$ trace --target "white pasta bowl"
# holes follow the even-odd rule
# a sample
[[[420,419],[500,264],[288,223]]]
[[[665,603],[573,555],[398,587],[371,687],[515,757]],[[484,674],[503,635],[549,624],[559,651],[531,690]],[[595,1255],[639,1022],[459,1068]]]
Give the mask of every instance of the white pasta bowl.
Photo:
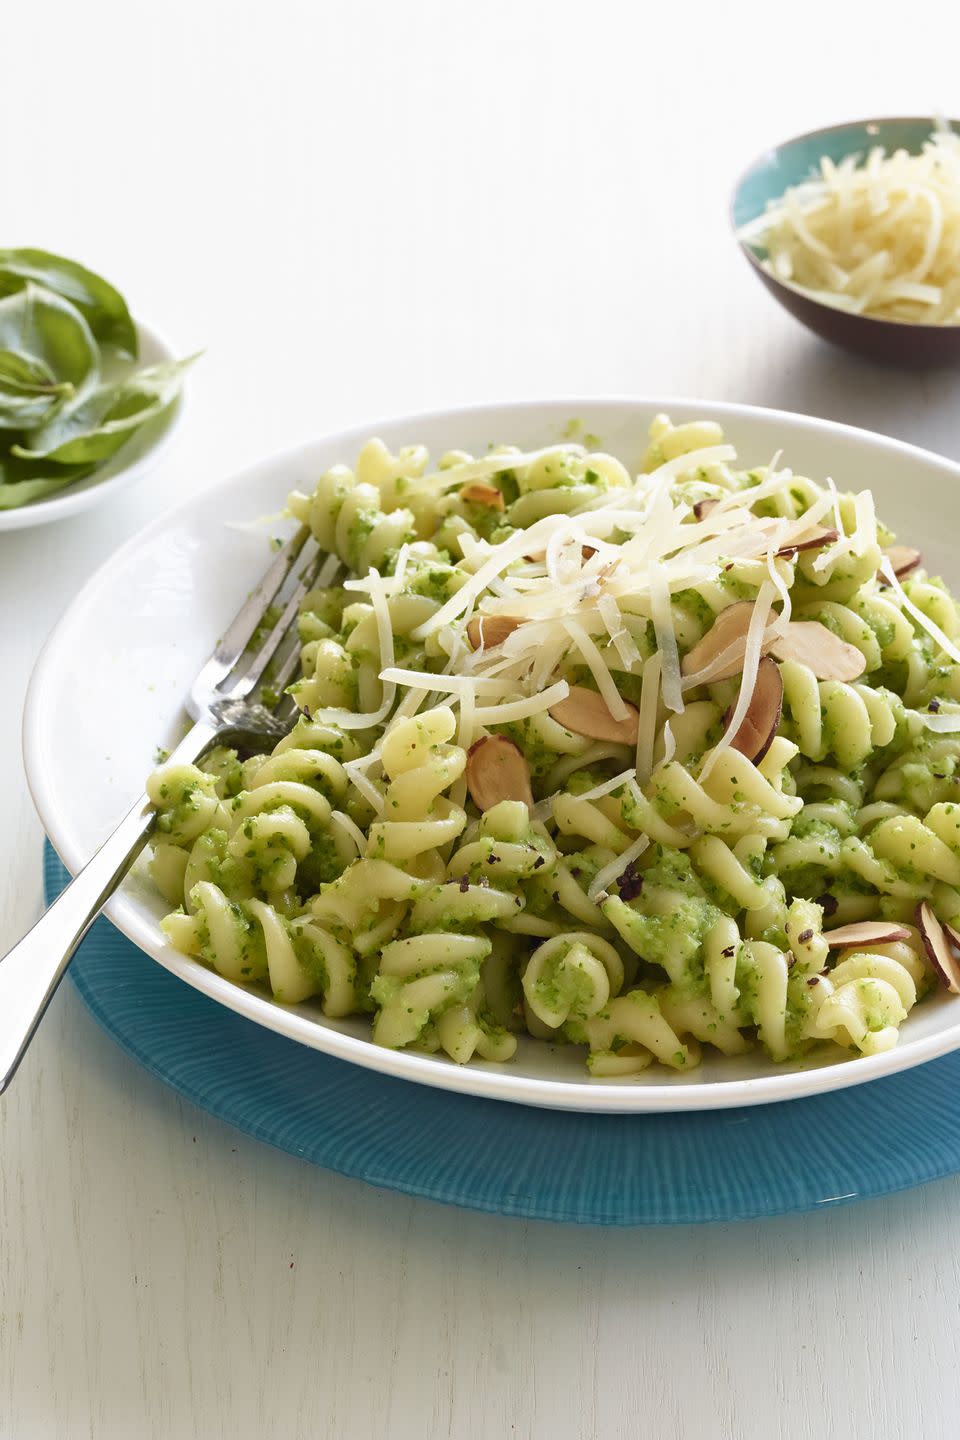
[[[269,538],[283,522],[261,523],[263,516],[277,516],[291,487],[307,488],[334,462],[353,462],[363,441],[377,433],[391,448],[422,441],[436,454],[455,447],[482,453],[492,441],[534,448],[561,438],[572,416],[636,470],[652,417],[664,410],[677,422],[704,417],[720,422],[745,465],[767,463],[777,451],[797,473],[833,478],[841,489],[873,488],[879,512],[905,542],[921,547],[930,570],[960,584],[951,538],[960,515],[960,468],[935,455],[878,435],[812,418],[744,406],[673,399],[573,399],[441,411],[377,422],[279,454],[202,493],[152,523],[117,552],[83,588],[47,642],[31,682],[24,718],[25,763],[33,797],[46,831],[70,872],[77,872],[141,790],[158,746],[169,746],[181,732],[181,697],[224,625],[266,566]],[[179,978],[243,1016],[299,1043],[389,1075],[469,1094],[539,1106],[602,1112],[661,1112],[735,1107],[790,1099],[859,1084],[920,1064],[960,1047],[960,999],[942,992],[922,1001],[905,1021],[897,1048],[865,1059],[817,1057],[784,1064],[771,1063],[759,1050],[732,1059],[705,1051],[701,1067],[681,1077],[652,1068],[628,1079],[593,1079],[586,1072],[582,1048],[522,1038],[515,1060],[503,1065],[475,1062],[463,1068],[439,1056],[376,1047],[364,1016],[333,1022],[313,1002],[284,1008],[259,991],[237,986],[167,945],[158,924],[167,908],[140,864],[107,906],[107,914],[125,935]]]

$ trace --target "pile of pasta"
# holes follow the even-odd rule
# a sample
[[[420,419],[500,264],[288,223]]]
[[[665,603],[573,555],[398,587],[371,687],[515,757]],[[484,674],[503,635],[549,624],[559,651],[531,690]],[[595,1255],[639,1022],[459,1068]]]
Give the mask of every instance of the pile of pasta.
[[[774,465],[744,471],[715,423],[674,424],[659,416],[637,475],[611,455],[572,440],[534,452],[448,453],[432,468],[425,449],[366,444],[353,470],[337,465],[288,507],[349,570],[348,579],[307,595],[300,619],[303,673],[292,688],[301,716],[272,754],[245,759],[221,747],[196,766],[166,764],[148,782],[157,814],[151,874],[174,911],[162,923],[172,944],[240,984],[266,983],[284,1005],[317,997],[328,1017],[369,1014],[375,1043],[442,1053],[456,1062],[509,1060],[521,1034],[582,1047],[594,1076],[632,1076],[654,1061],[679,1072],[697,1065],[704,1045],[733,1056],[757,1044],[779,1062],[828,1045],[867,1056],[892,1047],[913,1004],[936,985],[960,992],[960,617],[950,593],[876,520],[871,493],[845,494]]]

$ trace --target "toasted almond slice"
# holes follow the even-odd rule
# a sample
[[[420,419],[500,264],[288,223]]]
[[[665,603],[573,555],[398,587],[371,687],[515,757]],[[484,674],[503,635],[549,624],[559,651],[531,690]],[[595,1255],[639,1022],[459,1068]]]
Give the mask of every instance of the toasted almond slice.
[[[913,547],[894,545],[885,549],[882,554],[889,562],[896,577],[901,578],[919,566],[922,562],[922,553]]]
[[[765,657],[760,661],[753,693],[746,713],[735,735],[730,742],[731,746],[754,763],[758,763],[767,752],[777,732],[782,714],[783,684],[779,668],[773,658]],[[725,715],[725,724],[729,723],[732,709]]]
[[[950,945],[945,927],[941,925],[929,904],[924,901],[917,905],[915,915],[917,924],[925,950],[934,968],[947,989],[955,994],[960,994],[960,964]]]
[[[459,492],[460,498],[470,503],[487,507],[502,512],[506,506],[503,494],[497,487],[480,482],[473,482],[461,488]]]
[[[711,678],[711,682],[729,678],[742,671],[747,634],[755,607],[750,601],[735,603],[719,613],[712,626],[681,660],[681,674],[685,676],[697,673],[722,656],[724,652],[735,646],[730,658]]]
[[[720,502],[719,498],[715,497],[707,497],[696,502],[693,507],[693,512],[695,517],[698,521],[704,519]]]
[[[910,931],[902,925],[885,921],[865,921],[853,923],[824,932],[824,938],[832,948],[844,949],[868,945],[890,944],[910,938]]]
[[[502,735],[486,735],[477,740],[468,751],[466,767],[466,783],[473,801],[482,812],[505,800],[523,801],[531,811],[534,805],[528,764],[522,752],[514,742]]]
[[[777,557],[790,557],[798,552],[814,549],[820,549],[837,541],[839,537],[838,530],[831,528],[826,528],[818,526],[788,544],[776,552]]]
[[[615,719],[600,694],[584,687],[571,686],[567,697],[549,709],[549,713],[557,721],[573,732],[589,738],[616,743],[633,744],[637,743],[639,711],[634,706],[626,702],[627,716],[622,720]]]
[[[770,651],[777,659],[795,661],[810,668],[818,680],[853,681],[865,672],[866,662],[861,652],[840,638],[818,621],[790,621],[770,645]]]
[[[503,615],[475,615],[467,624],[466,631],[469,642],[474,651],[493,648],[500,645],[514,630],[524,623],[522,619]]]

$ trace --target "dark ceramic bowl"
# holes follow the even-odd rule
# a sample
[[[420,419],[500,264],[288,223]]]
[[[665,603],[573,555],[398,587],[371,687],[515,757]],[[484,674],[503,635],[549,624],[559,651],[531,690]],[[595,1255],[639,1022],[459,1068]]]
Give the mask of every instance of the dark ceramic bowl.
[[[817,172],[822,155],[837,162],[850,153],[882,145],[889,153],[899,148],[918,154],[931,132],[933,121],[928,117],[918,118],[887,118],[847,123],[811,132],[785,142],[763,153],[739,179],[731,201],[731,217],[735,232],[764,213],[768,201],[779,199],[788,187],[809,179]],[[880,361],[911,367],[960,364],[960,325],[931,325],[893,321],[845,312],[813,299],[771,276],[759,263],[766,252],[754,242],[738,242],[761,281],[787,311],[821,337],[841,347]],[[950,121],[951,127],[960,131],[960,122]]]

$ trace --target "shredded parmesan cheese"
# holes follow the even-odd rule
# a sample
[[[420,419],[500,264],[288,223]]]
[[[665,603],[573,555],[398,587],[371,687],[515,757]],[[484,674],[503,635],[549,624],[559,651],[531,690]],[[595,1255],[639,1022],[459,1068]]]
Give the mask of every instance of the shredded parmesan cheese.
[[[634,767],[621,772],[612,778],[598,785],[592,789],[577,796],[577,800],[591,800],[602,797],[612,792],[637,775]]]
[[[656,736],[661,666],[660,655],[654,655],[645,664],[642,675],[638,725],[638,738],[636,754],[636,774],[639,784],[646,783],[653,769],[653,759]]]
[[[960,665],[960,650],[945,634],[935,622],[915,605],[908,597],[894,572],[889,558],[885,556],[881,562],[881,572],[897,594],[904,608],[954,661]]]
[[[363,760],[345,762],[344,768],[352,784],[371,806],[377,814],[383,813],[384,801],[382,794],[363,772]]]
[[[343,729],[363,729],[372,728],[382,724],[390,713],[396,698],[396,686],[392,681],[384,680],[381,704],[376,712],[358,713],[344,709],[329,707],[318,708],[312,717],[322,723],[336,725]],[[367,578],[371,601],[375,614],[380,656],[381,673],[393,667],[394,653],[394,637],[383,579],[375,569],[370,569]]]
[[[932,713],[927,712],[922,714],[923,726],[932,732],[941,733],[955,733],[960,731],[960,711]]]
[[[398,667],[387,667],[379,673],[382,680],[416,689],[445,694],[468,692],[492,696],[501,696],[510,694],[514,687],[503,681],[466,675],[444,674],[416,671]]]
[[[776,590],[775,584],[767,580],[761,588],[756,600],[747,635],[740,689],[733,713],[719,741],[707,755],[701,768],[700,779],[705,781],[722,752],[730,746],[739,729],[752,699],[764,642],[767,618]]]
[[[586,452],[583,444],[563,443],[528,452],[507,450],[425,475],[410,482],[410,489],[423,489],[444,490],[461,487],[469,483],[485,480],[499,473],[516,468],[525,468],[542,460],[569,455],[583,456]]]
[[[628,714],[626,706],[620,695],[611,673],[599,650],[580,624],[574,620],[568,619],[563,622],[566,630],[572,639],[596,681],[598,690],[615,720],[624,720]]]
[[[346,814],[338,810],[332,810],[331,819],[337,823],[347,834],[356,846],[358,855],[364,855],[367,847],[367,839],[360,827]]]
[[[568,697],[570,687],[566,681],[559,681],[539,694],[512,702],[508,701],[490,707],[476,707],[475,720],[478,725],[502,724],[526,718],[544,711]]]
[[[945,125],[936,129],[916,156],[901,149],[888,156],[881,148],[872,149],[863,164],[861,155],[851,154],[838,164],[820,160],[820,177],[791,188],[761,216],[740,230],[740,238],[755,251],[764,269],[780,281],[824,303],[849,312],[909,323],[954,325],[960,322],[960,274],[956,265],[960,246],[960,137]]]

